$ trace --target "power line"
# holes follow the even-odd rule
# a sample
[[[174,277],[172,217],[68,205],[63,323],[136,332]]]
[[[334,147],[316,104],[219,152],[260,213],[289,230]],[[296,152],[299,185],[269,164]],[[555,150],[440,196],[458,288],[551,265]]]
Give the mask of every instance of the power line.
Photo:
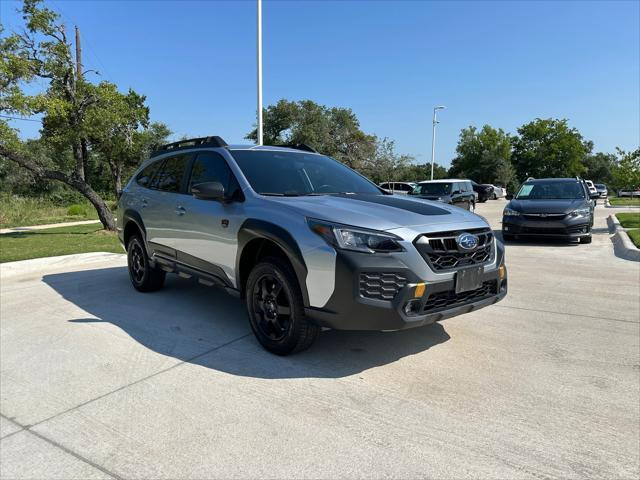
[[[43,122],[39,119],[34,119],[19,117],[4,115],[0,115],[0,118],[4,118],[14,120],[18,120],[36,122]]]

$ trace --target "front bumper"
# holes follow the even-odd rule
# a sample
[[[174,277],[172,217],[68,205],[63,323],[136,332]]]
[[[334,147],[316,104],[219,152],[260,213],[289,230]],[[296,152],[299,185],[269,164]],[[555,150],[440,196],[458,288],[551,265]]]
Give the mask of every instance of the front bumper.
[[[456,295],[454,280],[431,283],[426,283],[425,293],[418,298],[415,297],[416,285],[423,282],[415,273],[390,256],[378,256],[349,252],[339,252],[336,259],[336,281],[334,293],[324,308],[306,308],[305,312],[308,318],[319,326],[342,330],[399,330],[426,325],[447,318],[470,312],[496,303],[506,296],[507,290],[507,279],[506,268],[500,278],[498,268],[486,271],[482,275],[483,286],[478,290]],[[361,275],[376,275],[381,273],[390,277],[403,278],[405,282],[400,282],[392,299],[370,298],[362,294]],[[504,250],[500,249],[497,265],[502,265]],[[408,314],[405,310],[408,302],[412,302],[412,311]]]
[[[502,225],[502,230],[503,234],[512,235],[540,237],[551,237],[571,239],[577,239],[591,235],[590,219],[583,217],[570,217],[568,216],[558,220],[540,219],[530,219],[523,216],[503,216]]]

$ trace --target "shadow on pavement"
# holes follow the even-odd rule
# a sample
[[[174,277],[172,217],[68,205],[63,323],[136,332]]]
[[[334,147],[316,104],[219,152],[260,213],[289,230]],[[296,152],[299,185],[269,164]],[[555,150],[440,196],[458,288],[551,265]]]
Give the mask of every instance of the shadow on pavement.
[[[94,318],[68,319],[79,327],[112,329],[112,324],[148,349],[187,362],[236,375],[263,378],[301,378],[306,377],[337,378],[352,375],[379,366],[394,362],[404,357],[423,352],[434,346],[446,341],[450,338],[440,323],[420,328],[397,332],[353,332],[325,331],[310,350],[288,357],[278,357],[263,350],[250,331],[243,302],[216,288],[201,286],[195,282],[168,275],[165,287],[160,291],[146,294],[135,291],[130,284],[126,267],[120,267],[46,275],[42,280],[67,300]]]

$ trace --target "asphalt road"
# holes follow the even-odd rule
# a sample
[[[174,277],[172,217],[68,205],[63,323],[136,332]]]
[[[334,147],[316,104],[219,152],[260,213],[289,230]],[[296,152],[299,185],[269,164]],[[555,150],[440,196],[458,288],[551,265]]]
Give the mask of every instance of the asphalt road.
[[[603,220],[611,211],[599,206],[593,245],[515,243],[506,246],[511,292],[500,304],[421,329],[392,333],[325,332],[310,351],[283,359],[263,352],[250,333],[242,304],[224,293],[171,276],[165,289],[153,294],[137,294],[129,285],[123,255],[88,255],[79,260],[33,263],[28,271],[1,268],[0,419],[0,475],[4,478],[394,478],[638,478],[640,471],[640,264],[616,258]],[[497,230],[504,201],[490,201],[477,209]]]

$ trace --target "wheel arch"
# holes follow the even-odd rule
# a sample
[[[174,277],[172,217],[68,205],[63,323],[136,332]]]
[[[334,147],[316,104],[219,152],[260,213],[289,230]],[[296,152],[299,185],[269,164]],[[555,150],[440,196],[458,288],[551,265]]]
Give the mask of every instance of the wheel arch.
[[[287,261],[291,266],[297,278],[300,289],[302,293],[304,306],[309,307],[309,299],[306,286],[307,268],[299,246],[291,234],[282,227],[269,222],[253,219],[247,219],[238,231],[238,247],[236,259],[236,286],[243,296],[247,279],[252,267],[262,258],[269,256],[277,256]]]
[[[128,242],[132,235],[136,233],[140,233],[146,249],[146,230],[143,222],[141,217],[139,213],[133,210],[126,210],[123,215],[123,243],[126,249]]]

